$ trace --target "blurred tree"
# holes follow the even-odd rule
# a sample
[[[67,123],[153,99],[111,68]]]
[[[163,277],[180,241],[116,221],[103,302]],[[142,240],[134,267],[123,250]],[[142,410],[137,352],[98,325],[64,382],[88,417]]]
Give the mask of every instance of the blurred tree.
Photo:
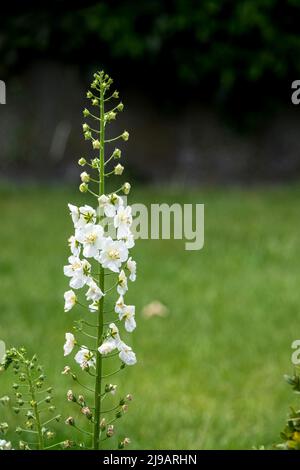
[[[98,1],[60,1],[44,2],[39,8],[32,2],[10,0],[6,14],[0,17],[0,48],[1,60],[0,73],[2,77],[21,69],[32,61],[47,57],[93,67],[96,50],[100,59],[97,65],[108,67],[112,74],[123,66],[124,74],[122,80],[135,87],[139,83],[155,96],[174,99],[172,94],[176,90],[177,99],[192,97],[231,111],[234,116],[240,117],[247,106],[248,117],[263,109],[271,110],[281,101],[289,102],[291,81],[300,77],[300,38],[298,31],[300,0],[243,0],[239,1],[221,0],[150,0],[137,2],[130,0]]]

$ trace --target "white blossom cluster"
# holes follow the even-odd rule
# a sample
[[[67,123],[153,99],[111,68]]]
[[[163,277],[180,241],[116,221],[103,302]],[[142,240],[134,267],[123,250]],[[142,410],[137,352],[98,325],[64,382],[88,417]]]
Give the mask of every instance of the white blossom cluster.
[[[2,440],[0,438],[0,450],[12,450],[12,445],[10,441]]]
[[[123,198],[114,193],[109,195],[102,195],[98,198],[99,206],[98,212],[102,212],[113,225],[116,232],[116,239],[106,235],[100,221],[100,217],[96,210],[87,205],[80,207],[69,204],[69,208],[75,231],[69,240],[71,255],[68,259],[69,264],[64,267],[64,273],[69,279],[70,290],[66,291],[64,295],[65,303],[65,312],[69,311],[79,302],[76,290],[84,288],[88,309],[92,312],[98,312],[100,299],[107,293],[101,291],[96,276],[97,270],[95,266],[99,265],[117,275],[116,289],[118,297],[115,303],[115,313],[118,320],[123,322],[127,332],[132,332],[136,326],[134,305],[125,305],[124,296],[128,289],[128,279],[135,282],[136,276],[136,263],[129,255],[129,249],[134,246],[134,240],[131,230],[132,220],[131,207],[124,204]],[[122,362],[128,365],[135,365],[136,357],[130,346],[126,345],[120,338],[119,331],[115,323],[111,323],[98,350],[101,355],[105,355],[116,349]],[[75,361],[84,369],[95,367],[95,355],[86,347],[81,345],[75,356]],[[70,354],[77,343],[73,333],[66,333],[66,341],[64,347],[64,355]]]

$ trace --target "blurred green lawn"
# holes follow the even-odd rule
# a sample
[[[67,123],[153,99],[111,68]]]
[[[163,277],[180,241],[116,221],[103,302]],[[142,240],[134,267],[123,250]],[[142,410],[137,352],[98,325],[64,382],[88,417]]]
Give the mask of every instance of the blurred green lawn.
[[[247,190],[233,189],[192,191],[148,189],[134,191],[130,202],[205,202],[205,248],[200,252],[185,251],[182,241],[138,241],[133,255],[138,262],[138,280],[131,287],[127,300],[136,303],[138,327],[132,336],[132,344],[138,355],[139,365],[125,370],[119,380],[120,390],[135,395],[128,415],[118,423],[122,435],[130,435],[133,449],[243,449],[277,441],[289,404],[295,402],[295,397],[282,379],[284,373],[291,371],[290,346],[293,340],[300,337],[299,239],[300,227],[299,206],[300,188],[288,188]],[[77,390],[70,378],[61,375],[62,367],[68,363],[63,357],[62,348],[65,332],[70,331],[72,319],[83,316],[78,312],[63,313],[63,293],[69,286],[61,271],[68,254],[66,240],[72,230],[66,202],[83,203],[82,198],[66,188],[1,188],[0,193],[1,224],[0,305],[0,337],[9,345],[25,345],[31,353],[37,351],[45,366],[50,383],[54,385],[57,407],[65,417],[75,413],[73,405],[66,402],[65,393],[70,388]],[[145,319],[140,314],[142,307],[153,300],[161,300],[170,310],[169,317]],[[7,393],[12,374],[8,373],[0,376],[1,394]],[[67,436],[68,428],[62,425],[61,437]]]

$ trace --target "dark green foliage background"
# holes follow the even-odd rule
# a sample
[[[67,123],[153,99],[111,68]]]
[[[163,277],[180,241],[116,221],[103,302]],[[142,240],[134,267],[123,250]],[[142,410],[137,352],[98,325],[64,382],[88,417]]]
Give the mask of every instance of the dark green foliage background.
[[[195,94],[209,102],[221,107],[230,105],[232,114],[238,115],[245,106],[250,110],[251,97],[255,96],[256,108],[269,110],[290,95],[289,81],[299,78],[299,56],[300,48],[299,25],[299,0],[255,0],[234,1],[222,0],[205,0],[199,1],[185,0],[165,1],[153,0],[138,2],[130,0],[115,1],[63,2],[43,2],[43,7],[31,6],[32,2],[20,2],[12,1],[11,10],[1,17],[0,50],[1,59],[0,72],[2,76],[22,69],[23,65],[41,58],[53,58],[77,64],[83,67],[92,67],[93,63],[108,68],[113,76],[117,75],[124,86],[128,84],[143,88],[148,87],[147,93],[173,100],[172,91],[176,89],[177,98],[182,99]]]

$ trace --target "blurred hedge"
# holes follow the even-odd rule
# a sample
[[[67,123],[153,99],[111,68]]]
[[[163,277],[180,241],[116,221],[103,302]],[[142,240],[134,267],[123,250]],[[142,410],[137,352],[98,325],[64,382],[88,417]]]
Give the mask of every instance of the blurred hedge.
[[[290,82],[300,76],[299,0],[246,0],[242,1],[214,0],[184,0],[164,1],[160,0],[134,1],[127,0],[74,2],[62,1],[43,2],[42,8],[30,2],[12,0],[8,5],[9,11],[0,18],[0,49],[1,59],[0,74],[4,76],[17,72],[39,58],[49,58],[91,67],[95,64],[109,68],[111,74],[122,73],[123,84],[141,87],[156,96],[174,99],[174,90],[178,101],[193,95],[210,104],[227,107],[238,116],[246,106],[248,110],[271,109],[281,101],[289,102]]]

